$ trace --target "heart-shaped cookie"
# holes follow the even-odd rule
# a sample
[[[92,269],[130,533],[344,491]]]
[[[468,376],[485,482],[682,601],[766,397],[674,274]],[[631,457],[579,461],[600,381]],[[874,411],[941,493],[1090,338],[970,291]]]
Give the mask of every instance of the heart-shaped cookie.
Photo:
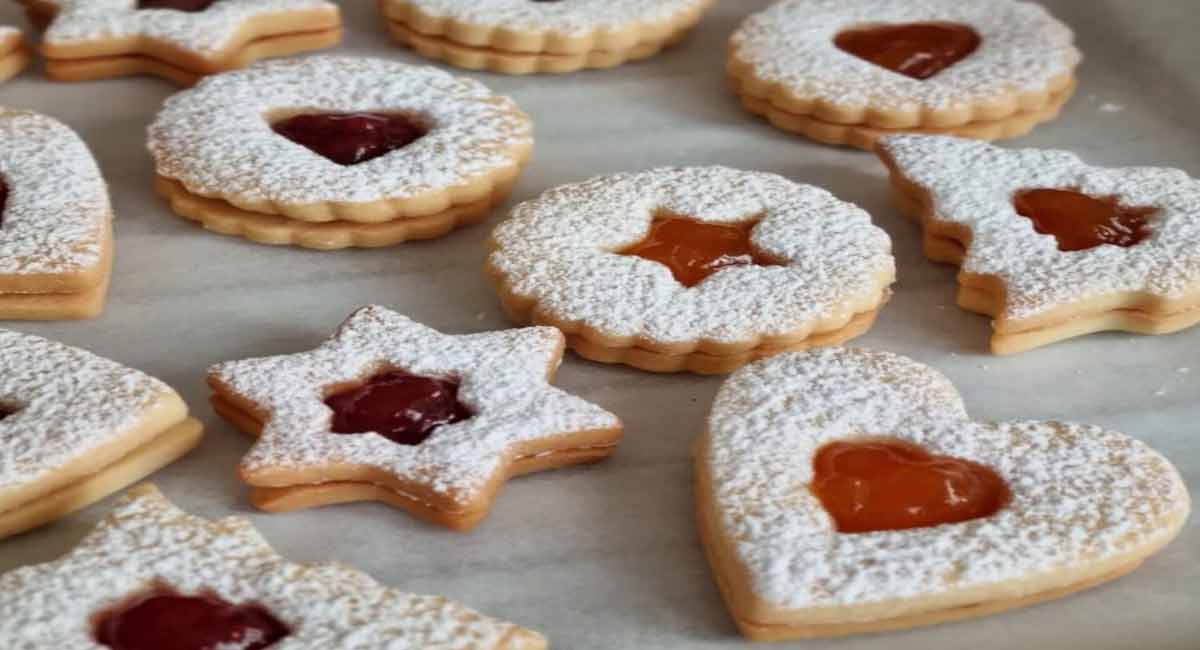
[[[977,50],[982,41],[978,33],[969,26],[956,23],[934,22],[919,22],[868,26],[841,31],[833,41],[839,49],[882,67],[917,80],[925,80],[956,64]]]
[[[698,516],[702,539],[720,589],[742,634],[754,639],[808,638],[897,629],[983,615],[1059,597],[1122,576],[1169,542],[1181,529],[1190,507],[1186,486],[1168,460],[1134,438],[1092,426],[1058,422],[973,422],[955,389],[940,373],[901,356],[859,349],[830,348],[811,352],[783,354],[748,366],[731,376],[719,392],[696,455]],[[900,530],[842,533],[812,490],[815,459],[829,444],[882,437],[989,468],[1002,479],[1010,494],[996,513],[953,523]]]

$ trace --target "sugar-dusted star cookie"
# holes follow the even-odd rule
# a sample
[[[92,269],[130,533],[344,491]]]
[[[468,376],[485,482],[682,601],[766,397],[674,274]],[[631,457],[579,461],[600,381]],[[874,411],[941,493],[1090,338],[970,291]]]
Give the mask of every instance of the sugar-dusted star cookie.
[[[203,76],[238,68],[263,58],[286,56],[336,45],[341,39],[341,20],[338,5],[327,0],[21,0],[34,22],[46,26],[39,51],[47,58],[46,75],[62,81],[80,81],[138,74],[153,74],[189,86]]]
[[[0,320],[44,320],[89,318],[101,314],[106,299],[113,257],[112,212],[107,186],[88,147],[70,127],[38,113],[0,108]]]
[[[20,30],[10,26],[0,25],[0,82],[4,82],[20,73],[29,63],[31,58],[30,54],[24,43],[24,39]]]
[[[161,650],[165,648],[218,650],[307,649],[370,650],[545,650],[547,641],[535,632],[485,616],[444,598],[409,594],[386,587],[357,570],[337,564],[301,564],[288,561],[271,548],[246,519],[232,517],[211,522],[182,512],[150,485],[136,487],[72,552],[53,562],[21,568],[0,576],[0,636],[9,650]]]
[[[614,415],[548,384],[561,362],[564,338],[555,328],[537,327],[467,335],[444,335],[379,306],[367,306],[354,313],[330,340],[311,352],[222,363],[208,373],[216,412],[259,439],[240,465],[241,478],[254,488],[251,501],[264,510],[284,511],[349,501],[378,500],[453,529],[468,529],[483,519],[502,484],[512,476],[601,460],[613,453],[623,427]]]
[[[764,640],[834,636],[905,628],[983,615],[1057,598],[1123,576],[1170,542],[1181,531],[1190,510],[1188,490],[1171,462],[1135,438],[1094,426],[1050,421],[977,422],[970,419],[954,386],[937,371],[899,355],[859,349],[833,348],[776,356],[738,370],[720,389],[696,454],[698,516],[702,539],[715,577],[737,625],[748,638]]]
[[[893,136],[880,141],[877,152],[890,171],[899,208],[923,225],[926,255],[932,260],[960,265],[958,305],[994,318],[991,348],[997,354],[1017,353],[1068,338],[1107,329],[1149,334],[1171,333],[1200,323],[1200,181],[1175,168],[1102,168],[1089,165],[1070,152],[1032,149],[1009,150],[967,140],[943,137]]]
[[[200,422],[188,417],[188,408],[173,389],[148,375],[86,351],[34,336],[0,329],[0,538],[16,534],[55,520],[120,490],[179,458],[200,442]]]

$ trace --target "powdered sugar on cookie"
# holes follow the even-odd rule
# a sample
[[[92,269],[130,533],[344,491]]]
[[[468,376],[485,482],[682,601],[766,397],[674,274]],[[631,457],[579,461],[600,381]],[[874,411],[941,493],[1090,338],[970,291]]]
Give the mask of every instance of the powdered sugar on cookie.
[[[228,362],[212,367],[209,377],[226,391],[257,404],[267,416],[262,435],[242,462],[243,474],[274,468],[302,470],[341,465],[378,469],[400,479],[418,481],[454,502],[468,503],[523,446],[570,434],[621,427],[618,418],[594,405],[549,385],[548,376],[561,358],[563,336],[554,328],[538,327],[456,336],[441,334],[382,307],[370,306],[353,313],[332,339],[313,351],[291,355]],[[379,435],[331,435],[332,411],[323,403],[328,387],[361,380],[390,367],[430,377],[453,377],[460,381],[458,399],[472,412],[471,418],[439,427],[422,443],[414,446],[397,444]]]
[[[211,522],[181,512],[152,487],[144,486],[135,490],[68,555],[54,562],[21,568],[0,577],[0,635],[12,649],[57,648],[103,650],[93,637],[91,621],[94,616],[161,583],[185,594],[211,593],[231,604],[256,603],[266,608],[291,630],[279,644],[281,648],[337,648],[347,650],[421,650],[434,647],[450,650],[542,650],[546,641],[534,632],[490,618],[441,597],[412,595],[385,587],[359,571],[337,564],[297,564],[280,557],[244,519],[228,518]]]
[[[640,0],[571,0],[563,2],[532,2],[528,0],[474,0],[468,3],[457,0],[388,0],[389,10],[398,13],[412,11],[431,17],[450,19],[461,23],[528,32],[547,32],[576,37],[599,31],[620,30],[639,23],[648,27],[672,24],[680,16],[708,3],[708,0],[659,0],[655,2]]]
[[[1058,307],[1124,292],[1141,292],[1169,300],[1184,298],[1200,289],[1200,181],[1177,169],[1141,167],[1131,168],[1100,168],[1087,165],[1074,154],[1060,150],[1004,149],[973,141],[931,136],[890,136],[879,142],[880,150],[899,175],[928,192],[936,220],[963,225],[972,232],[962,269],[965,273],[999,277],[1007,287],[1004,311],[997,317],[1014,320],[1036,316]],[[1131,247],[1105,245],[1081,251],[1061,252],[1053,235],[1038,234],[1032,221],[1017,214],[1012,196],[1024,189],[1071,189],[1095,197],[1118,197],[1121,204],[1156,208],[1149,222],[1150,235]]]
[[[728,539],[756,597],[778,608],[848,607],[976,590],[1118,559],[1168,541],[1182,525],[1190,506],[1186,486],[1168,461],[1141,442],[1098,427],[1057,422],[1011,422],[987,424],[970,421],[954,388],[942,374],[908,359],[887,353],[850,349],[826,349],[803,354],[784,354],[750,365],[732,376],[720,390],[709,419],[709,433],[698,458],[711,480],[711,497],[723,539]],[[899,531],[838,534],[828,514],[810,491],[815,451],[827,442],[864,436],[892,436],[915,443],[936,454],[947,454],[985,464],[1002,476],[1012,492],[1011,503],[990,517],[960,523]]]
[[[336,17],[338,6],[326,0],[218,0],[204,11],[188,12],[165,9],[137,9],[138,0],[38,0],[56,11],[54,19],[44,34],[45,43],[56,45],[67,45],[139,37],[152,38],[202,56],[216,55],[229,47],[248,20],[267,20],[295,12],[325,11]]]
[[[1073,32],[1037,4],[1007,0],[785,0],[747,19],[732,36],[732,60],[757,80],[776,85],[780,94],[796,99],[821,101],[832,105],[906,111],[957,108],[997,100],[1013,94],[1046,93],[1064,85],[1081,58],[1073,43]],[[982,44],[973,54],[926,80],[917,80],[891,71],[838,49],[833,40],[841,31],[865,25],[947,21],[970,26],[982,37]]]
[[[718,167],[670,168],[600,177],[554,189],[515,208],[511,219],[497,227],[488,268],[512,293],[532,301],[560,322],[578,323],[611,336],[633,336],[661,343],[698,341],[753,342],[765,337],[803,334],[823,322],[844,320],[879,305],[895,271],[887,234],[872,225],[868,214],[816,187],[799,185],[777,175]],[[713,224],[758,221],[750,237],[755,248],[780,264],[771,266],[750,265],[725,269],[689,289],[675,280],[666,265],[618,252],[644,239],[656,215],[678,215]]]
[[[235,205],[255,209],[265,202],[279,205],[350,204],[409,198],[434,191],[466,186],[518,165],[532,145],[532,124],[510,99],[494,94],[480,83],[437,70],[377,59],[323,56],[296,60],[272,61],[204,80],[197,87],[171,97],[149,130],[149,145],[159,175],[179,181],[193,194],[224,198]],[[410,115],[430,129],[421,139],[378,158],[352,166],[342,166],[272,131],[271,116],[300,110],[316,112],[389,112]]]
[[[64,274],[88,270],[102,263],[104,232],[111,218],[112,212],[106,184],[91,153],[81,139],[67,126],[51,118],[33,112],[0,109],[0,177],[9,189],[0,224],[0,275]]]

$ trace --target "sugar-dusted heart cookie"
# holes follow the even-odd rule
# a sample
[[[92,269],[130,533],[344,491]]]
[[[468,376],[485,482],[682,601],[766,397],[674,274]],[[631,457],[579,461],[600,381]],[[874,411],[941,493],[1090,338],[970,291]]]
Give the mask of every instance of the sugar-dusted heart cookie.
[[[1074,70],[1081,58],[1073,43],[1073,32],[1037,4],[1013,0],[921,0],[917,2],[886,0],[785,0],[749,17],[733,35],[727,69],[732,86],[748,110],[765,117],[775,126],[826,143],[868,148],[879,136],[900,132],[938,133],[991,140],[1022,135],[1040,123],[1054,118],[1074,90]]]
[[[563,353],[563,335],[553,328],[541,327],[463,335],[445,335],[377,305],[357,310],[329,341],[310,352],[221,363],[208,372],[215,411],[258,440],[239,466],[242,479],[253,487],[252,502],[266,511],[285,511],[351,501],[373,500],[387,503],[429,521],[462,531],[484,519],[503,483],[513,476],[602,460],[613,454],[623,429],[615,415],[550,385]]]
[[[46,75],[61,81],[80,81],[139,74],[153,74],[188,86],[207,75],[238,68],[263,58],[284,56],[335,46],[341,39],[341,20],[338,5],[327,0],[20,0],[35,23],[46,26],[40,49],[47,60]]]
[[[441,597],[408,594],[382,585],[357,570],[336,563],[298,564],[281,557],[245,519],[233,517],[210,522],[184,513],[148,484],[134,489],[72,552],[53,562],[21,568],[0,576],[0,637],[11,650],[59,649],[86,650],[162,650],[166,648],[203,648],[211,650],[317,650],[545,650],[547,641],[535,632],[488,617]]]
[[[187,407],[176,392],[157,379],[86,351],[30,335],[0,329],[0,538],[45,524],[106,497],[177,459],[200,442],[200,422],[189,418]]]
[[[113,257],[112,212],[107,186],[87,145],[71,128],[49,117],[27,111],[0,108],[0,320],[43,320],[93,318],[102,312],[106,299]]]
[[[701,534],[716,580],[741,632],[752,639],[808,638],[897,629],[983,615],[1063,596],[1124,575],[1175,538],[1191,509],[1187,490],[1174,466],[1146,445],[1125,435],[1088,425],[1029,421],[986,423],[971,421],[955,388],[938,371],[898,355],[859,349],[834,348],[776,356],[741,369],[721,387],[696,452],[697,504]]]
[[[20,30],[10,26],[0,25],[0,82],[4,82],[20,73],[29,63],[31,58],[30,54],[24,43],[24,39]]]
[[[890,171],[894,193],[899,208],[923,226],[925,254],[932,260],[960,265],[958,305],[993,318],[992,351],[998,354],[1017,353],[1068,338],[1108,329],[1162,335],[1200,323],[1200,181],[1175,168],[1104,168],[1091,166],[1067,151],[998,148],[974,141],[942,137],[894,136],[880,141],[877,152]]]

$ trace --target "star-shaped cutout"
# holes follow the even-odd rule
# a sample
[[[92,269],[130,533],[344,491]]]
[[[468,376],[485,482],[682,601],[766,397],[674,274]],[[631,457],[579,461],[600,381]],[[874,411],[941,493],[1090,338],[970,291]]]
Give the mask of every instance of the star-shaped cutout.
[[[259,439],[240,465],[241,478],[256,489],[252,500],[266,510],[284,510],[355,500],[382,500],[428,520],[457,529],[470,528],[485,516],[501,484],[510,476],[603,459],[612,453],[623,431],[617,416],[548,384],[561,361],[565,337],[555,328],[535,327],[467,335],[445,335],[380,306],[367,306],[354,313],[328,342],[309,352],[218,364],[208,374],[216,411]],[[391,370],[458,381],[457,397],[471,417],[438,427],[419,445],[398,444],[373,431],[354,436],[333,433],[333,412],[324,401],[331,394]]]
[[[71,553],[53,562],[21,568],[0,576],[0,637],[11,648],[98,648],[94,629],[101,618],[117,614],[130,603],[166,590],[183,596],[212,598],[235,606],[256,605],[286,626],[286,634],[279,647],[312,648],[419,650],[435,647],[450,650],[543,650],[547,643],[538,633],[487,617],[441,597],[413,595],[386,587],[357,570],[337,564],[297,564],[284,559],[241,517],[209,522],[181,511],[148,484],[133,490]],[[180,635],[189,630],[178,626]]]
[[[1070,152],[1032,149],[1005,149],[976,141],[944,137],[907,135],[885,137],[876,150],[890,170],[898,202],[903,211],[921,222],[925,233],[925,253],[933,260],[959,264],[959,305],[994,317],[993,352],[1016,353],[1058,340],[1102,330],[1119,330],[1151,334],[1173,332],[1200,322],[1200,181],[1177,169],[1144,167],[1106,168],[1091,166]],[[1048,228],[1024,208],[1022,197],[1046,190],[1073,196],[1084,208],[1110,206],[1124,214],[1084,234],[1112,241],[1075,243],[1076,233],[1057,232],[1061,225]],[[1073,229],[1073,219],[1084,219],[1083,209],[1057,216]]]

